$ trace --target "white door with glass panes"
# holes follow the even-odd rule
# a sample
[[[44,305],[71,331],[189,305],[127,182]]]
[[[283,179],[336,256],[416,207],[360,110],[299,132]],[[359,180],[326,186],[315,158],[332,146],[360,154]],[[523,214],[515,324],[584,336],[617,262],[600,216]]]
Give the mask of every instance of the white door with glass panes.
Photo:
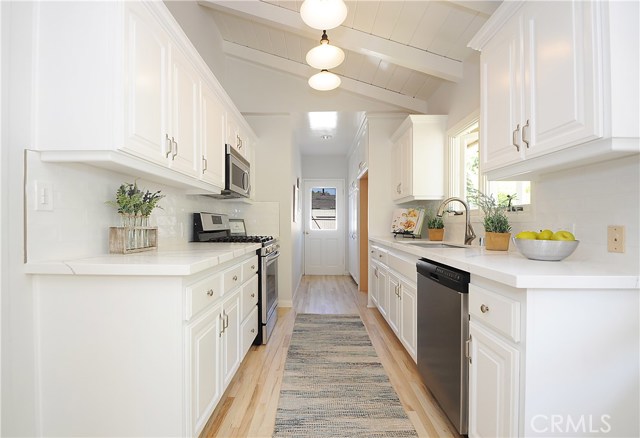
[[[345,234],[347,225],[344,207],[344,180],[305,180],[303,184],[302,196],[304,208],[303,214],[305,239],[305,275],[345,275]]]

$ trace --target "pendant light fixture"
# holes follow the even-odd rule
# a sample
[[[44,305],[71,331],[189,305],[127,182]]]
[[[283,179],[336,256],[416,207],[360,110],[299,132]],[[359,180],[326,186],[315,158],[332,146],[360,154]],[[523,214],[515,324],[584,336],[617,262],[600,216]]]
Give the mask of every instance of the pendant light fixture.
[[[321,72],[314,75],[309,78],[308,83],[310,87],[316,90],[323,91],[327,91],[332,90],[340,86],[341,82],[340,78],[335,74],[323,69]]]
[[[344,61],[345,55],[341,49],[335,46],[329,44],[329,40],[325,29],[320,40],[320,45],[313,48],[307,53],[306,58],[307,63],[312,67],[322,70],[325,69],[331,69],[339,66]]]
[[[329,30],[339,26],[346,19],[347,13],[347,7],[343,0],[305,0],[301,6],[300,11],[301,16],[304,22],[310,27],[318,30],[329,29]]]

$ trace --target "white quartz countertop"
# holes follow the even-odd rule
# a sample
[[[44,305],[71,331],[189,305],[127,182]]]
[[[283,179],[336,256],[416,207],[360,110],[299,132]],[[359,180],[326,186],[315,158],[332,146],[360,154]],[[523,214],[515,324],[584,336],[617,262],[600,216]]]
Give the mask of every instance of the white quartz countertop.
[[[78,275],[120,275],[143,276],[179,276],[192,275],[250,253],[254,253],[260,248],[260,244],[252,243],[228,243],[192,242],[176,247],[123,255],[117,254],[101,255],[90,257],[58,261],[30,262],[24,264],[26,274]]]
[[[605,264],[587,260],[569,258],[556,262],[530,260],[516,251],[491,251],[475,246],[460,248],[437,248],[419,247],[407,242],[406,239],[401,240],[390,237],[373,237],[368,238],[373,242],[420,257],[422,257],[466,271],[473,275],[478,275],[514,287],[532,289],[638,289],[640,285],[640,273],[611,264]],[[436,245],[444,242],[432,242]]]

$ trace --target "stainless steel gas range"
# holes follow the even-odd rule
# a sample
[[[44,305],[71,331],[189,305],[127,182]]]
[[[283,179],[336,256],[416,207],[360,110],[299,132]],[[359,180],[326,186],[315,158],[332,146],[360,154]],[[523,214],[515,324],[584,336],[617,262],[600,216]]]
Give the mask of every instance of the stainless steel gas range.
[[[270,236],[255,236],[247,235],[243,219],[230,219],[225,214],[201,212],[193,214],[193,241],[207,243],[258,243],[262,246],[256,251],[259,258],[259,297],[258,301],[259,329],[254,344],[266,344],[275,326],[277,319],[278,291],[278,258],[280,254],[278,240]]]

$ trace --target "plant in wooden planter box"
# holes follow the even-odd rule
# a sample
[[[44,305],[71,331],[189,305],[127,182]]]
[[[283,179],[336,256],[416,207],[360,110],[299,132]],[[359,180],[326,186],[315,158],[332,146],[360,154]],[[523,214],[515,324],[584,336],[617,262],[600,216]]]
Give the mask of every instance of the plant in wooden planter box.
[[[486,250],[508,250],[511,233],[511,227],[506,212],[507,206],[500,203],[491,195],[487,195],[474,189],[470,197],[476,205],[482,209],[484,215],[483,222],[486,234]]]
[[[166,195],[160,195],[161,191],[152,192],[148,191],[142,191],[138,188],[137,182],[121,184],[116,192],[116,197],[115,201],[108,201],[107,203],[117,208],[121,218],[121,228],[125,229],[117,234],[126,236],[125,241],[121,246],[124,252],[150,247],[155,247],[156,234],[153,245],[149,244],[149,216],[155,208],[162,208],[157,204]]]
[[[435,215],[431,212],[429,212],[428,217],[427,224],[429,240],[436,241],[442,241],[444,237],[444,223],[442,217]]]

